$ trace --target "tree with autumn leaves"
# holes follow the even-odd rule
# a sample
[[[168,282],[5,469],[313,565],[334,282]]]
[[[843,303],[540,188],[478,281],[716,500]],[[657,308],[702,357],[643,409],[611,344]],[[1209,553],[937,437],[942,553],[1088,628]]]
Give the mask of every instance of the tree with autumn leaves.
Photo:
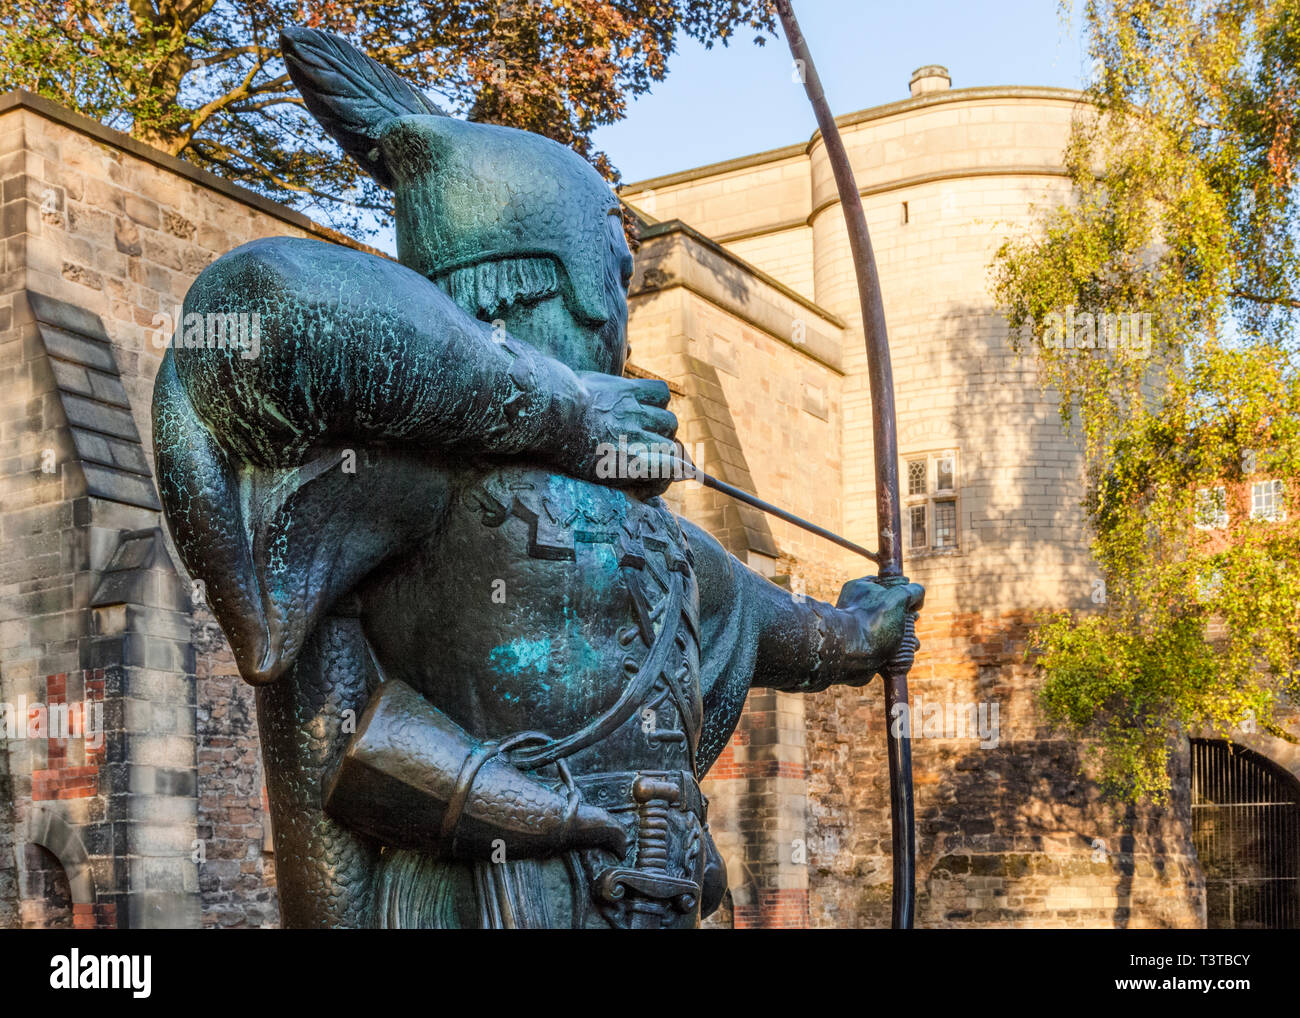
[[[711,45],[751,29],[760,43],[774,26],[764,0],[342,0],[8,0],[0,8],[0,92],[21,87],[66,105],[149,144],[270,197],[310,211],[341,228],[354,230],[389,214],[387,196],[350,160],[341,157],[304,110],[279,54],[278,33],[283,26],[299,24],[340,34],[438,99],[454,115],[531,130],[572,146],[613,180],[617,170],[590,143],[593,129],[623,117],[628,97],[643,93],[667,74],[667,61],[682,34]]]
[[[993,290],[1025,355],[1037,357],[1044,383],[1060,393],[1062,414],[1083,440],[1088,483],[1085,504],[1104,593],[1098,610],[1049,613],[1040,620],[1031,649],[1047,675],[1042,698],[1050,716],[1080,735],[1094,736],[1105,784],[1115,792],[1160,798],[1169,789],[1168,754],[1177,736],[1200,731],[1225,737],[1256,730],[1291,739],[1284,725],[1300,689],[1300,382],[1296,326],[1300,300],[1296,171],[1300,142],[1300,0],[1087,0],[1082,13],[1096,72],[1073,132],[1066,163],[1076,188],[1072,201],[1045,212],[1039,229],[1006,242],[993,265]],[[1150,344],[1043,342],[1068,311],[1072,318],[1141,314],[1151,323]]]

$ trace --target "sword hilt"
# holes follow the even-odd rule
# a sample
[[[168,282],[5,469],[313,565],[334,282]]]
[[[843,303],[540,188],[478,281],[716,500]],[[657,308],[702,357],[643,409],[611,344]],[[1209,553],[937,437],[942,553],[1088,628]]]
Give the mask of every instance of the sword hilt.
[[[668,861],[668,810],[680,798],[680,790],[673,783],[640,776],[633,784],[633,796],[638,804],[637,857],[638,868],[652,873],[666,873]]]
[[[668,811],[680,796],[679,789],[672,783],[641,776],[636,779],[633,786],[633,796],[638,805],[637,852],[637,869],[653,876],[666,875],[668,871],[669,849]],[[631,908],[633,928],[658,928],[667,912],[665,901],[651,898],[641,898],[634,901]]]

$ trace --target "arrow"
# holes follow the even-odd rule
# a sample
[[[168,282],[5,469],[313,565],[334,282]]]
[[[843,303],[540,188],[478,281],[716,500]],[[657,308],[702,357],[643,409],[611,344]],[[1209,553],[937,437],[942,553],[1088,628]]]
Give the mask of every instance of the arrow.
[[[689,476],[699,481],[707,487],[711,488],[807,531],[821,537],[874,562],[879,563],[879,555],[824,528],[763,500],[750,493],[719,480],[695,467]]]

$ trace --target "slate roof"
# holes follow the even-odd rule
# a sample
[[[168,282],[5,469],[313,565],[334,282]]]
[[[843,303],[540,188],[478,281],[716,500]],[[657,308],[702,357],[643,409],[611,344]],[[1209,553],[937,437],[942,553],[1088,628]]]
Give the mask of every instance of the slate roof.
[[[58,394],[85,477],[88,495],[153,510],[161,509],[141,439],[130,411],[130,404],[101,318],[79,307],[30,290],[26,295],[55,379]]]

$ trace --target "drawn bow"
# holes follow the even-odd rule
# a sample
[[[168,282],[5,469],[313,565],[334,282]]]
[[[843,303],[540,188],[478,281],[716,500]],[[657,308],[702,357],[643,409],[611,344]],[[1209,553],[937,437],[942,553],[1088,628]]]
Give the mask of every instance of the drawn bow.
[[[859,190],[837,126],[827,102],[806,40],[802,33],[789,0],[776,0],[775,6],[797,67],[802,69],[806,93],[813,108],[843,208],[856,275],[868,361],[868,372],[873,414],[873,439],[876,485],[878,551],[870,556],[879,566],[877,582],[890,586],[908,582],[902,571],[901,516],[898,475],[897,433],[891,360],[880,282]],[[898,724],[900,704],[903,719],[910,722],[907,678],[919,643],[915,636],[915,613],[907,613],[903,645],[884,673],[891,800],[893,874],[892,927],[905,930],[913,927],[915,882],[915,831],[909,723]]]
[[[896,419],[890,351],[878,274],[858,186],[837,126],[823,92],[807,42],[800,29],[789,0],[773,0],[815,114],[845,216],[859,294],[865,338],[872,405],[878,539],[878,551],[872,552],[827,530],[697,470],[694,475],[701,483],[829,540],[877,563],[877,582],[890,587],[908,582],[902,571],[901,530]],[[896,930],[913,928],[915,883],[915,828],[911,760],[909,700],[907,677],[920,643],[915,638],[915,613],[908,612],[901,649],[883,672],[891,799],[893,887],[891,924]]]

